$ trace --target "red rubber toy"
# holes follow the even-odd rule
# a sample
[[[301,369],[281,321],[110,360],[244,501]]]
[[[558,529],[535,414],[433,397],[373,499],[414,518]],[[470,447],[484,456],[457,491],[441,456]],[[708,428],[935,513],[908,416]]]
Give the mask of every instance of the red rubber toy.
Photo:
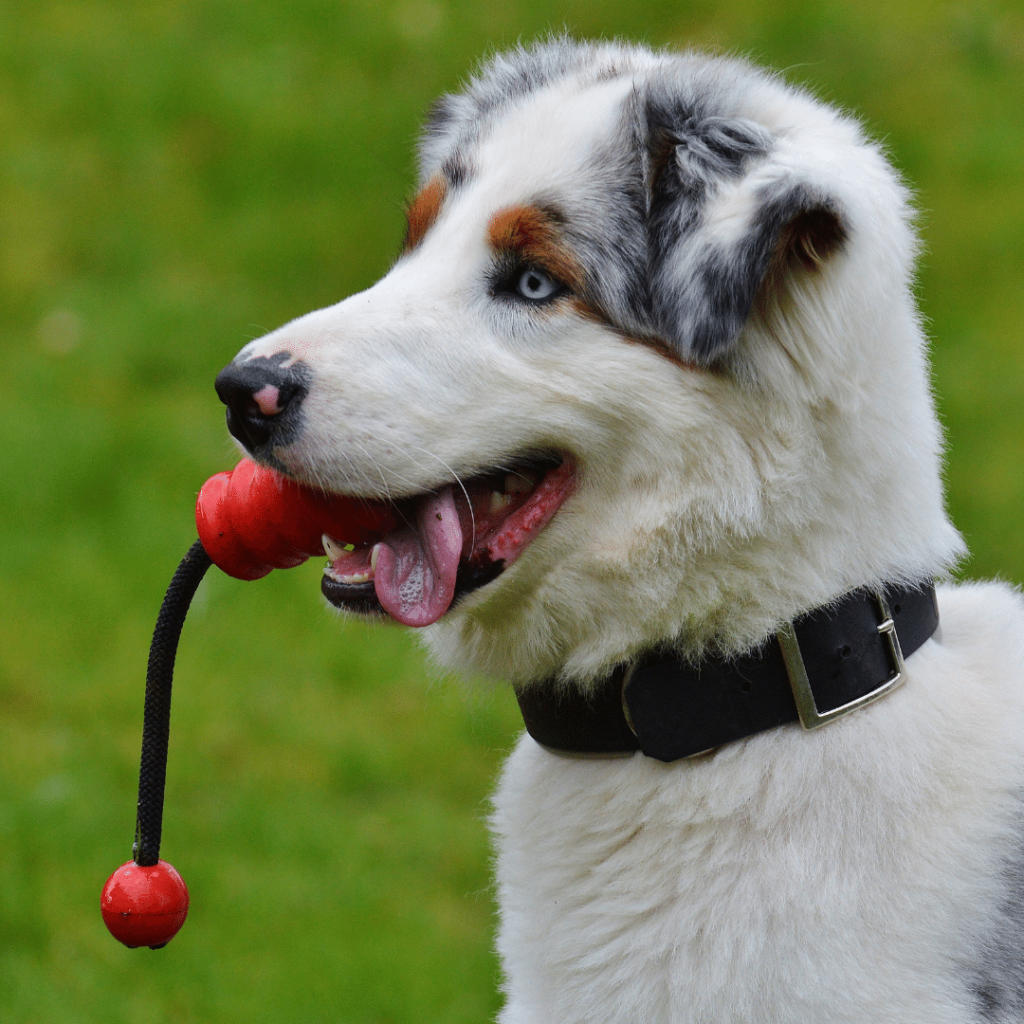
[[[110,876],[101,893],[101,912],[107,928],[118,941],[130,948],[147,946],[156,950],[167,944],[178,932],[186,919],[189,906],[188,889],[178,872],[167,862],[161,860],[155,865],[143,868],[132,861],[125,863]]]
[[[385,503],[327,495],[243,459],[232,471],[215,474],[201,487],[196,504],[196,523],[199,536],[173,577],[157,621],[148,668],[134,859],[122,865],[108,879],[101,896],[101,910],[106,927],[116,939],[130,948],[146,946],[157,950],[167,944],[184,923],[189,904],[188,888],[174,867],[159,858],[173,667],[178,641],[190,601],[211,562],[233,577],[245,580],[259,579],[275,568],[290,568],[312,556],[325,555],[320,539],[325,533],[342,544],[364,545],[395,525],[395,515]]]
[[[384,503],[329,495],[297,483],[245,458],[232,471],[213,475],[200,490],[196,506],[196,522],[201,544],[214,563],[227,574],[243,580],[256,580],[276,568],[290,568],[311,557],[324,555],[320,537],[325,533],[342,543],[359,544],[395,525],[394,515]]]

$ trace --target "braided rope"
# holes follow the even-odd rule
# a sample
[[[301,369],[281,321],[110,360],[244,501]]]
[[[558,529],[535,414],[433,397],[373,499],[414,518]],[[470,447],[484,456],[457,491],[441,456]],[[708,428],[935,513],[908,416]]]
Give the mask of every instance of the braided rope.
[[[157,619],[150,651],[147,672],[136,828],[133,859],[139,866],[153,866],[159,861],[169,730],[173,671],[178,642],[188,609],[198,586],[212,562],[197,539],[179,565],[168,588]]]

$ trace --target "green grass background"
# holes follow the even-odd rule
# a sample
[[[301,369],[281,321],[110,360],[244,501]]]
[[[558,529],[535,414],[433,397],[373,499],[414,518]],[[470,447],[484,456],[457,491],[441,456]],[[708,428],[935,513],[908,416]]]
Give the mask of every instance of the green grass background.
[[[149,635],[169,575],[193,538],[192,500],[203,479],[235,462],[211,380],[247,339],[374,282],[396,253],[412,178],[411,145],[423,110],[485,51],[555,29],[749,53],[862,116],[918,190],[925,244],[918,292],[934,338],[935,386],[951,438],[948,473],[951,507],[975,554],[965,573],[1024,581],[1024,417],[1020,405],[1024,375],[1024,13],[1017,2],[666,0],[510,0],[496,7],[456,0],[135,0],[4,0],[0,5],[0,749],[0,1020],[7,1022],[467,1022],[488,1020],[498,1007],[485,818],[491,779],[518,730],[511,699],[431,679],[411,639],[400,630],[338,624],[320,607],[317,564],[245,585],[216,574],[204,585],[185,632],[177,677],[164,852],[188,878],[194,906],[184,931],[164,952],[126,951],[106,935],[97,908],[104,877],[130,854],[144,668]]]

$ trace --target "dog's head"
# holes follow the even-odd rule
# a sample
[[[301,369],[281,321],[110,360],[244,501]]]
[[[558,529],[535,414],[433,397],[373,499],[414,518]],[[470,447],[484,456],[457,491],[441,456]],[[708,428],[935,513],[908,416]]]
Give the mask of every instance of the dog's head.
[[[325,592],[338,607],[389,614],[424,631],[444,664],[524,681],[554,674],[585,680],[650,644],[673,640],[694,652],[710,643],[728,651],[754,645],[779,622],[856,586],[932,575],[957,555],[960,541],[943,514],[935,423],[909,279],[914,247],[904,189],[855,123],[743,62],[556,41],[493,59],[461,94],[437,103],[422,135],[420,189],[409,207],[405,247],[389,274],[366,291],[295,321],[246,347],[217,380],[233,433],[255,458],[326,490],[394,502],[402,525],[367,548],[330,547]]]

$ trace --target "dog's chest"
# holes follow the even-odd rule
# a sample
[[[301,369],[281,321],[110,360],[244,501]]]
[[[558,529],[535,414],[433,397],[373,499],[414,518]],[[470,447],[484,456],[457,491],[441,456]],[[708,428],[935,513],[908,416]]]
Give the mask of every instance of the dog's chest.
[[[795,726],[723,750],[715,757],[667,766],[641,757],[589,762],[553,755],[525,736],[509,761],[494,801],[502,920],[499,940],[509,995],[503,1024],[685,1022],[758,1020],[956,1022],[978,1021],[977,952],[987,944],[1002,894],[999,878],[1014,806],[999,765],[988,763],[987,712],[950,733],[949,723],[967,712],[955,671],[941,672],[951,653],[934,645],[917,661],[934,679],[930,700],[918,710],[915,695],[830,735],[805,735]]]

